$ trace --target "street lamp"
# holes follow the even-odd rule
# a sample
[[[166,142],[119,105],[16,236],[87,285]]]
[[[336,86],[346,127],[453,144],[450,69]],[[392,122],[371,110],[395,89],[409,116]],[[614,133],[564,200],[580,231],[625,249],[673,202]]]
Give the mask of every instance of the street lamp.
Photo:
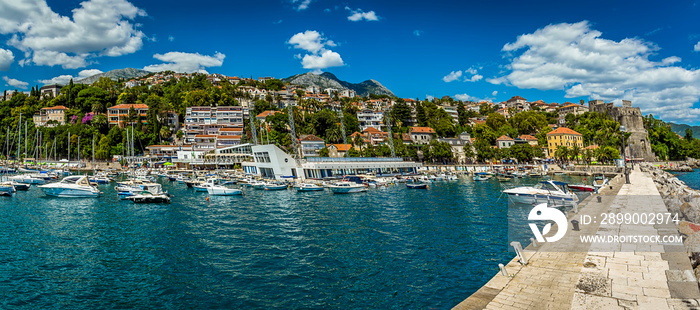
[[[620,130],[622,133],[622,157],[624,165],[624,171],[626,184],[630,184],[629,176],[629,172],[627,169],[625,147],[625,139],[624,134],[626,130],[625,126],[620,126]]]

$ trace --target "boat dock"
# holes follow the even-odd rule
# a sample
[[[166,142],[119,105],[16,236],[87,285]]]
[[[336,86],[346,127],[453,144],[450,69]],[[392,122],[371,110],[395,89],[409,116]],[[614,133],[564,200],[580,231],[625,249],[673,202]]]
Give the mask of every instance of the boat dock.
[[[580,242],[579,236],[592,235],[642,235],[669,236],[678,235],[678,225],[674,223],[655,225],[601,225],[600,221],[587,225],[582,225],[579,231],[571,230],[571,223],[564,238],[554,243],[546,243],[536,246],[530,245],[523,250],[528,264],[522,265],[516,257],[505,265],[506,276],[500,272],[479,290],[453,308],[457,310],[488,309],[695,309],[699,306],[700,292],[688,255],[682,245],[623,244],[615,251],[599,249],[597,244]],[[638,165],[629,176],[631,184],[625,184],[624,174],[611,179],[610,186],[600,191],[601,202],[594,194],[579,204],[579,212],[575,217],[583,215],[598,216],[603,213],[664,213],[668,211],[651,177],[640,171]],[[574,219],[570,211],[568,221]]]

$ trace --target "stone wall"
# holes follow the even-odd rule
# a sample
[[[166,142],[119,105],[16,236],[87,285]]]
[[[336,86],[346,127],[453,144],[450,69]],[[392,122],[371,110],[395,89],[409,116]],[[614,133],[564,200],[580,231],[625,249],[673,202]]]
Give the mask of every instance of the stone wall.
[[[654,161],[656,157],[651,148],[651,144],[648,138],[648,133],[644,127],[642,114],[639,107],[632,107],[630,101],[623,101],[623,107],[616,107],[611,103],[605,103],[601,100],[594,100],[589,102],[589,111],[606,114],[623,126],[625,126],[626,132],[631,133],[628,143],[629,147],[625,149],[625,154],[631,158],[642,158],[646,161]]]

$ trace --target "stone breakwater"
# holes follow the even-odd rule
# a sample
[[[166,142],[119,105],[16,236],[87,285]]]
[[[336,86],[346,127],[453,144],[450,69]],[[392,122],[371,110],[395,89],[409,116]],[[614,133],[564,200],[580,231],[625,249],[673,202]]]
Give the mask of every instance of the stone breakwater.
[[[678,224],[679,232],[683,237],[684,241],[684,245],[688,254],[696,279],[700,279],[700,191],[691,188],[672,174],[653,166],[643,164],[639,168],[651,176],[669,212],[674,215],[678,214],[679,223]],[[700,162],[695,161],[687,163],[691,164],[678,167],[696,167]],[[689,168],[691,172],[693,168]]]
[[[694,159],[689,158],[687,161],[683,162],[679,162],[672,166],[665,166],[664,169],[665,170],[677,172],[691,172],[694,170],[692,169],[700,168],[700,160]]]

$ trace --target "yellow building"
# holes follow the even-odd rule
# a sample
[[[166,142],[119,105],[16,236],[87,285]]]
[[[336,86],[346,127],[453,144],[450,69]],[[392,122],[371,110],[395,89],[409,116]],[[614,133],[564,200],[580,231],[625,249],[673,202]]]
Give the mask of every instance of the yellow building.
[[[570,149],[575,145],[579,145],[579,148],[583,149],[583,143],[582,134],[565,127],[560,127],[548,133],[547,132],[547,137],[548,151],[550,156],[553,157],[558,147],[565,146]]]

